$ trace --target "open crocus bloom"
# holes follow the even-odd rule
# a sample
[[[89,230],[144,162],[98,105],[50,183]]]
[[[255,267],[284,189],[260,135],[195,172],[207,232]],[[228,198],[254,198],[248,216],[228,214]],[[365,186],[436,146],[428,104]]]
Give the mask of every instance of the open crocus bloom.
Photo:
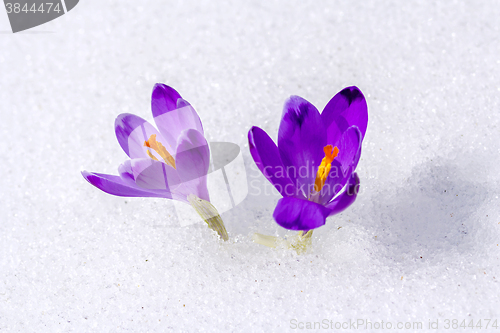
[[[176,200],[191,204],[208,224],[212,229],[216,230],[223,239],[227,241],[227,233],[216,209],[211,205],[207,187],[207,176],[210,160],[210,152],[199,116],[191,105],[181,97],[177,91],[170,87],[163,84],[155,84],[152,95],[152,110],[157,129],[145,120],[133,114],[120,114],[115,121],[115,130],[118,141],[124,151],[131,158],[118,167],[119,176],[88,172],[84,171],[82,175],[93,185],[107,193],[119,196],[130,197],[158,197]]]
[[[359,187],[359,178],[354,171],[360,158],[362,141],[367,128],[368,113],[365,99],[358,87],[349,87],[342,90],[331,99],[321,114],[311,103],[298,96],[291,96],[285,103],[278,135],[278,145],[260,128],[252,127],[248,134],[251,155],[262,173],[284,197],[278,201],[273,216],[277,223],[284,228],[306,232],[324,225],[327,217],[341,212],[355,201]]]

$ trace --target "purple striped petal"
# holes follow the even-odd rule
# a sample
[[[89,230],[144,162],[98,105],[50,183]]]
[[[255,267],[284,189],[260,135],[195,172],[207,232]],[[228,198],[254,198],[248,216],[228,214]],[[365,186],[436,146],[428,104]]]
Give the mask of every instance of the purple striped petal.
[[[305,199],[301,192],[297,190],[296,186],[288,176],[284,165],[281,159],[277,146],[267,134],[267,133],[258,127],[253,126],[248,133],[250,152],[255,162],[259,169],[264,175],[284,197],[294,196]]]
[[[153,118],[177,108],[177,100],[182,97],[175,89],[171,87],[161,83],[157,83],[153,88],[152,97],[152,108]]]
[[[278,135],[278,147],[282,161],[288,171],[288,175],[292,180],[296,184],[308,195],[314,184],[317,169],[321,162],[324,156],[323,148],[326,144],[326,132],[319,113],[317,109],[310,103],[301,97],[295,96],[291,96],[285,103]]]
[[[119,168],[120,177],[126,182],[136,187],[140,185],[144,187],[166,189],[168,185],[168,191],[170,191],[173,199],[180,201],[188,202],[187,197],[190,193],[190,189],[181,183],[180,179],[176,171],[171,167],[161,162],[154,162],[152,163],[150,159],[135,159],[125,161]],[[137,176],[137,184],[134,174],[134,172]]]
[[[131,160],[127,160],[119,166],[118,169],[119,174],[122,180],[126,183],[130,184],[130,186],[137,187],[133,173],[133,171],[131,165]]]
[[[308,200],[304,200],[296,198],[288,197],[279,200],[273,214],[275,221],[281,226],[287,229],[294,230],[309,230],[317,228],[325,224],[326,218],[330,214],[330,209]]]
[[[209,201],[209,198],[207,186],[207,177],[210,161],[210,153],[208,144],[202,133],[193,129],[183,130],[178,139],[176,155],[176,167],[180,180],[185,188],[181,191],[192,191],[186,195],[195,194],[200,198]]]
[[[126,197],[160,197],[172,199],[171,193],[164,191],[152,191],[145,189],[138,188],[137,186],[131,186],[130,183],[126,182],[118,176],[104,174],[94,173],[83,171],[82,174],[85,179],[91,184],[103,191],[109,194]]]
[[[321,191],[318,203],[325,204],[331,200],[345,185],[347,181],[356,168],[360,158],[362,141],[361,133],[356,126],[352,126],[343,133],[336,145],[339,149],[339,154],[332,163],[330,172]]]
[[[146,189],[157,190],[165,190],[169,192],[174,192],[181,182],[176,170],[172,167],[162,162],[153,160],[149,158],[142,159],[131,159],[130,164],[132,174],[138,187]]]
[[[336,145],[339,149],[339,153],[336,159],[341,164],[344,174],[351,169],[351,172],[349,174],[354,170],[358,164],[361,152],[362,138],[362,134],[356,126],[352,126],[345,131]]]
[[[187,101],[183,100],[179,94],[172,88],[163,84],[156,84],[153,90],[152,97],[152,110],[155,122],[160,132],[171,147],[176,147],[177,140],[183,130],[190,129],[194,129],[203,134],[203,129],[200,118],[195,110]]]
[[[337,214],[341,212],[351,205],[356,199],[357,195],[359,192],[359,187],[360,181],[358,175],[355,173],[353,173],[350,178],[346,188],[344,192],[342,193],[331,202],[326,205],[326,208],[330,209],[331,211],[329,215]]]
[[[142,118],[132,114],[120,114],[115,121],[115,132],[118,140],[122,148],[129,157],[133,159],[136,158],[144,158],[148,157],[147,152],[148,148],[144,146],[144,142],[148,140],[152,134],[156,134],[156,140],[164,145],[168,152],[171,154],[174,150],[175,145],[171,147],[168,143],[158,131],[155,127]]]
[[[363,139],[367,128],[368,114],[366,101],[360,90],[357,87],[353,86],[344,89],[338,93],[331,99],[322,112],[321,117],[327,132],[327,142],[332,145],[339,140],[342,133],[350,127],[354,125],[358,127],[361,133],[361,139]]]

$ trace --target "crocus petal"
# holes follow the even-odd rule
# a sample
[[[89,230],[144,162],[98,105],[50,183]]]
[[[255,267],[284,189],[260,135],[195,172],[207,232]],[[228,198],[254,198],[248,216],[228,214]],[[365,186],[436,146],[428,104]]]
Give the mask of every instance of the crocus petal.
[[[349,181],[346,187],[345,191],[338,196],[331,202],[326,205],[326,208],[330,209],[330,216],[341,212],[351,205],[356,199],[357,195],[359,191],[359,187],[360,181],[357,173],[353,173],[349,179]]]
[[[293,182],[288,176],[284,165],[282,161],[277,147],[273,140],[268,136],[266,132],[258,127],[253,126],[248,133],[250,152],[257,166],[264,175],[284,197],[292,196],[305,199],[301,192],[299,192]]]
[[[124,181],[121,177],[117,176],[104,174],[94,173],[83,171],[82,174],[85,179],[90,183],[101,190],[109,194],[126,197],[160,197],[172,199],[172,195],[166,191],[152,191],[145,189],[138,188],[137,186],[131,186],[130,183]]]
[[[153,88],[152,97],[152,107],[153,117],[156,117],[162,114],[177,108],[177,100],[182,97],[175,89],[171,87],[161,83],[157,83]]]
[[[321,191],[318,203],[325,204],[331,200],[345,185],[358,164],[361,152],[362,139],[360,130],[356,126],[352,126],[344,132],[336,144],[339,149],[339,153],[331,165],[330,172]]]
[[[119,174],[122,180],[126,183],[130,184],[130,186],[137,187],[133,173],[132,167],[131,164],[131,160],[127,160],[119,166],[118,169]]]
[[[343,133],[340,139],[336,144],[339,149],[339,153],[336,159],[341,165],[343,169],[344,173],[350,168],[352,172],[356,167],[359,161],[360,156],[361,152],[362,138],[362,134],[357,126],[351,126]]]
[[[172,88],[163,84],[156,84],[153,90],[152,97],[152,110],[155,122],[160,132],[166,139],[170,146],[175,147],[178,138],[182,131],[188,129],[194,129],[203,134],[203,129],[200,118],[195,110],[187,101],[183,100],[179,94]]]
[[[311,201],[291,197],[287,197],[279,200],[273,214],[275,221],[281,226],[287,229],[294,230],[308,230],[317,228],[325,224],[326,217],[330,214],[330,209]]]
[[[278,135],[278,147],[282,161],[287,169],[289,177],[304,191],[306,196],[310,193],[314,184],[317,169],[325,155],[323,149],[326,144],[326,132],[319,113],[317,109],[310,103],[301,97],[295,96],[291,96],[285,103]]]
[[[367,128],[368,114],[366,101],[360,90],[357,87],[353,86],[344,89],[335,95],[329,102],[324,109],[321,115],[328,137],[328,144],[333,144],[338,141],[343,132],[353,125],[357,126],[361,133],[361,138],[363,139]]]
[[[182,184],[176,170],[169,166],[161,162],[152,161],[151,159],[135,159],[125,161],[119,168],[120,177],[127,183],[134,187],[145,188],[143,187],[154,188],[160,188],[158,191],[163,192],[167,191],[171,193],[172,199],[185,202],[188,202],[187,197],[190,193],[184,184]],[[168,185],[168,191],[166,188]]]
[[[141,159],[132,159],[130,162],[131,171],[137,185],[141,188],[156,190],[164,190],[172,192],[179,186],[181,182],[176,170],[172,167],[162,162],[153,160],[149,158],[145,158]]]
[[[164,145],[168,152],[173,153],[175,145],[172,148],[155,127],[142,118],[132,114],[120,114],[115,121],[115,132],[118,140],[122,148],[129,157],[133,159],[136,158],[145,158],[149,156],[147,154],[148,148],[143,145],[149,139],[152,134],[156,134],[156,141],[157,141]]]
[[[193,194],[202,199],[209,201],[209,198],[207,186],[207,177],[210,161],[210,153],[208,144],[202,133],[194,129],[183,130],[178,139],[176,153],[176,167],[180,180],[190,193],[185,193],[188,195]]]

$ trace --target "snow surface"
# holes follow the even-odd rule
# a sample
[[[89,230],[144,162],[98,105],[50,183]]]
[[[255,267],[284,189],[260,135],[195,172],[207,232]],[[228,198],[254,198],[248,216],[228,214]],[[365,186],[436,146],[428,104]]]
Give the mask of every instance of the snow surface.
[[[439,319],[437,332],[445,330],[446,320],[482,320],[482,327],[464,331],[488,331],[496,318],[500,326],[500,7],[496,1],[82,1],[69,14],[23,33],[11,34],[7,16],[0,10],[0,332],[126,332],[165,331],[294,332],[311,321],[399,323],[423,322],[423,331]],[[251,242],[252,234],[294,235],[273,223],[272,212],[280,195],[257,195],[270,187],[255,167],[248,153],[247,131],[253,124],[263,128],[275,139],[283,103],[289,95],[296,94],[314,103],[320,110],[342,88],[356,84],[364,92],[369,108],[368,131],[358,169],[362,191],[355,204],[343,213],[328,219],[326,226],[314,231],[311,253],[299,255],[285,248],[275,250]],[[114,137],[114,119],[119,113],[128,112],[150,118],[150,97],[154,82],[162,82],[175,87],[200,113],[209,141],[231,141],[241,146],[248,174],[249,197],[234,209],[222,214],[232,241],[223,244],[201,223],[187,225],[178,220],[172,201],[108,196],[83,180],[81,170],[116,174],[118,165],[127,158]],[[385,331],[360,325],[342,331]],[[484,319],[493,319],[488,330]]]

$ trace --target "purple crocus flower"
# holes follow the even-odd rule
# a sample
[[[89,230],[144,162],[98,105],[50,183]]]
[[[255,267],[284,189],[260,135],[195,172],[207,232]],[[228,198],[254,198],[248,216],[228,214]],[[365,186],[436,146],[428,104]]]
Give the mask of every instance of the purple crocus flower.
[[[223,239],[227,241],[227,233],[218,213],[211,204],[207,187],[207,176],[210,160],[210,153],[208,144],[205,138],[201,121],[196,111],[175,89],[163,84],[155,84],[152,94],[152,112],[157,129],[142,118],[132,114],[121,114],[116,118],[115,125],[116,136],[121,147],[130,158],[118,167],[119,176],[82,171],[82,174],[88,182],[105,192],[114,195],[126,197],[158,197],[181,201],[192,205],[212,229],[216,230]]]
[[[277,223],[286,229],[308,231],[324,225],[327,217],[341,212],[355,201],[359,187],[359,178],[354,171],[360,158],[362,141],[367,128],[368,113],[365,99],[358,87],[347,87],[332,98],[321,113],[308,101],[298,96],[291,96],[285,103],[278,135],[278,145],[261,129],[255,126],[251,128],[248,134],[251,155],[262,173],[284,197],[278,201],[273,216]]]

